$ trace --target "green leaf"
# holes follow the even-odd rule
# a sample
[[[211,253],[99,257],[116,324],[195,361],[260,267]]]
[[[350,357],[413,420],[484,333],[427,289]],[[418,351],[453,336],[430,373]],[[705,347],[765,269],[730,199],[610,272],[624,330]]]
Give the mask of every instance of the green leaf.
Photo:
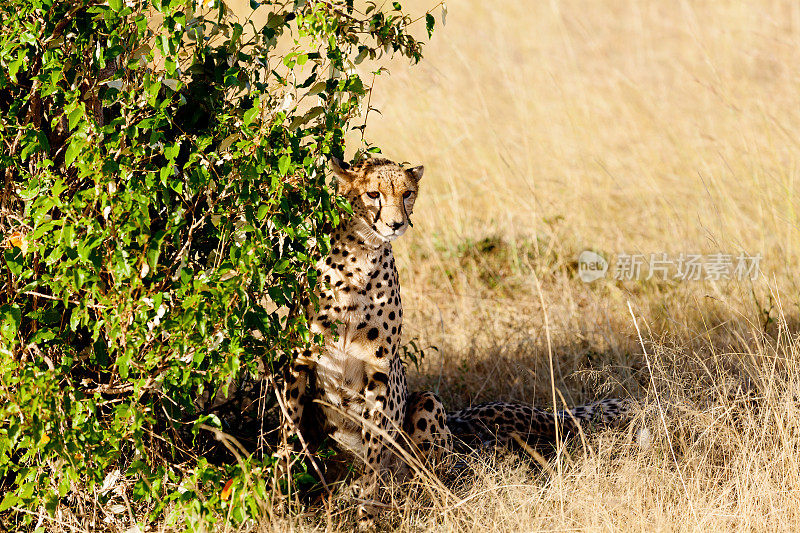
[[[23,254],[19,248],[12,248],[10,249],[4,250],[3,257],[12,275],[18,277],[21,275],[23,268]]]
[[[280,157],[278,164],[278,170],[281,176],[286,175],[291,161],[290,155],[284,155]]]
[[[24,56],[19,56],[16,60],[11,62],[8,68],[9,76],[14,83],[18,81],[16,76],[20,68],[23,66]]]
[[[267,22],[265,27],[270,29],[274,29],[278,27],[283,24],[285,19],[282,15],[274,13],[269,13],[267,18]]]
[[[68,168],[70,167],[78,155],[81,151],[85,143],[83,139],[78,137],[74,137],[68,146],[65,153],[64,166]]]
[[[434,29],[435,24],[435,20],[433,15],[429,13],[427,13],[425,19],[426,17],[426,27],[429,38],[431,37]]]
[[[289,261],[286,259],[282,259],[277,262],[273,268],[273,272],[276,273],[281,273],[285,272],[289,265]]]
[[[366,47],[362,47],[364,48],[361,48],[359,53],[354,60],[354,63],[357,65],[361,63],[367,56],[370,50]]]
[[[10,341],[17,336],[21,321],[21,309],[15,305],[9,304],[5,304],[0,309],[0,316],[2,319],[2,323],[0,323],[0,334],[5,340]]]
[[[12,492],[8,492],[0,504],[0,512],[4,512],[13,506],[16,506],[21,499]]]
[[[80,120],[84,115],[84,111],[83,104],[81,103],[74,108],[70,113],[68,118],[69,128],[70,131],[74,130],[76,126]]]
[[[174,161],[180,153],[181,141],[179,138],[174,144],[164,149],[164,154],[166,158],[170,161]]]
[[[130,354],[127,353],[122,355],[117,358],[117,365],[119,372],[120,376],[125,380],[128,376],[129,372]]]
[[[62,476],[58,484],[58,493],[60,498],[63,498],[69,492],[70,486],[69,478],[66,476]]]
[[[357,75],[351,78],[348,84],[348,90],[353,93],[361,96],[365,94],[365,91],[362,80]]]
[[[29,142],[24,144],[21,153],[21,160],[26,161],[32,152],[39,150],[40,146],[38,142]]]
[[[256,115],[259,111],[259,104],[257,100],[254,106],[243,114],[243,121],[245,125],[249,125],[253,120]]]
[[[20,487],[19,492],[19,496],[21,500],[25,500],[31,498],[36,487],[36,482],[30,481],[25,483]]]
[[[307,94],[310,95],[315,95],[320,93],[325,90],[327,85],[326,82],[322,81],[315,84],[308,90]]]

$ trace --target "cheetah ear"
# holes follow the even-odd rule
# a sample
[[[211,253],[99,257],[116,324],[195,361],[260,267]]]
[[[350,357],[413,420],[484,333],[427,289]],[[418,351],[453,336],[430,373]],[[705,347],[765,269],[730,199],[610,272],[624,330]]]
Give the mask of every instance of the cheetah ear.
[[[330,157],[332,170],[339,180],[344,183],[350,183],[355,177],[355,173],[351,171],[351,166],[340,159],[331,155]]]
[[[407,172],[414,180],[418,182],[422,177],[424,170],[424,166],[420,165],[407,170]]]

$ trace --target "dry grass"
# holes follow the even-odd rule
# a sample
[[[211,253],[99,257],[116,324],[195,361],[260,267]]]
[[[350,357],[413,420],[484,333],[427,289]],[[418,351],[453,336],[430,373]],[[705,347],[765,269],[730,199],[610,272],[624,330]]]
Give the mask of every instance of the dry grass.
[[[391,77],[378,77],[372,99],[383,114],[370,114],[369,135],[390,157],[427,166],[413,230],[395,246],[403,284],[407,338],[438,347],[411,376],[412,387],[436,389],[451,409],[497,397],[551,406],[555,386],[569,405],[610,395],[631,396],[642,401],[643,413],[633,429],[647,427],[649,438],[638,441],[634,433],[605,432],[550,459],[546,468],[511,457],[478,465],[474,483],[454,490],[453,499],[428,511],[424,496],[392,523],[401,530],[513,531],[580,530],[800,530],[800,410],[800,344],[798,326],[800,75],[800,5],[790,1],[568,1],[500,3],[462,0],[451,3],[446,27],[438,29],[419,67],[394,64]],[[575,271],[576,256],[586,248],[606,253],[761,253],[763,276],[754,282],[579,281]],[[335,514],[315,524],[335,530],[353,527]],[[412,11],[431,7],[432,1],[403,2]],[[643,333],[640,343],[629,304]]]

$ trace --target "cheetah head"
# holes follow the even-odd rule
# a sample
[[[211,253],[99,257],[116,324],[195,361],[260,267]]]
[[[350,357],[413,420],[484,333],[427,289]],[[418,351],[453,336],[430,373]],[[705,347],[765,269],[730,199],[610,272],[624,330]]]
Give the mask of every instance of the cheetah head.
[[[352,166],[332,156],[332,170],[338,178],[339,192],[348,199],[353,209],[354,217],[370,235],[382,241],[391,241],[402,235],[410,224],[410,218],[417,195],[420,181],[424,170],[423,165],[408,169],[404,169],[399,165],[386,159],[378,158],[367,159]]]

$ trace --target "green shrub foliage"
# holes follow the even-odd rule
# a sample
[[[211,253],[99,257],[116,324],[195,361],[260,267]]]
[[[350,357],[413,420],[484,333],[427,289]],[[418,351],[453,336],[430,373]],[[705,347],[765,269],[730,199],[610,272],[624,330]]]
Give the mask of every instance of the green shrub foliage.
[[[0,229],[3,233],[0,312],[0,528],[49,528],[45,515],[65,506],[78,516],[82,506],[109,501],[108,481],[117,476],[131,488],[132,505],[162,518],[164,510],[194,529],[225,518],[238,523],[258,517],[270,500],[269,455],[237,452],[238,461],[215,465],[193,451],[201,434],[220,427],[220,419],[199,409],[197,400],[246,375],[279,371],[294,347],[315,342],[297,305],[317,282],[312,264],[329,249],[328,233],[348,206],[324,183],[327,155],[342,156],[345,133],[359,115],[367,88],[353,66],[398,54],[418,62],[422,46],[407,32],[413,21],[398,4],[353,6],[353,0],[250,1],[263,25],[238,19],[220,2],[173,0],[9,0],[0,5],[0,173],[3,177]],[[431,31],[434,18],[423,13],[425,27]]]

